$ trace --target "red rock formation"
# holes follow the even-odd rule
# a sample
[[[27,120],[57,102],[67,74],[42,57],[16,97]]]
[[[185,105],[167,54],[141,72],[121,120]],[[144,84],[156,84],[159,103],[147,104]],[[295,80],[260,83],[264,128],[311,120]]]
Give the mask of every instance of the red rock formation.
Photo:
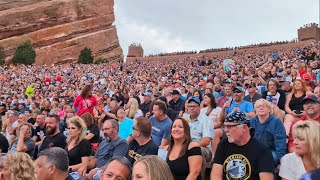
[[[25,40],[32,40],[37,55],[35,64],[47,64],[77,61],[80,52],[84,47],[88,47],[93,51],[95,60],[106,59],[109,61],[118,60],[123,60],[123,53],[119,43],[116,27],[111,24],[115,21],[114,12],[114,0],[26,0],[22,1],[10,0],[2,0],[0,3],[0,46],[4,47],[9,61],[14,51],[18,44]]]

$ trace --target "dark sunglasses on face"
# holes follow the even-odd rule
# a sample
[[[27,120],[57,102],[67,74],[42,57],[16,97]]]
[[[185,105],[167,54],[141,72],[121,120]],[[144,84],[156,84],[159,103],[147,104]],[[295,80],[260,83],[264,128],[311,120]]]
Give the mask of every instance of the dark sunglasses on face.
[[[233,91],[233,93],[243,93],[240,91]]]

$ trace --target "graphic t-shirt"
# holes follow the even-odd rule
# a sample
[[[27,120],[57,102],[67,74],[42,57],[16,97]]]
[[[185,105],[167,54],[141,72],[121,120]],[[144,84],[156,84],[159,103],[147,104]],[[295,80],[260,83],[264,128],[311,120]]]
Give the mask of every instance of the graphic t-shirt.
[[[66,145],[66,137],[60,132],[54,136],[46,136],[42,143],[42,144],[39,151],[40,152],[51,147],[59,147],[64,149]]]
[[[162,138],[163,139],[169,140],[170,136],[170,131],[172,123],[171,119],[168,117],[165,119],[160,121],[158,120],[153,116],[151,116],[150,119],[149,119],[152,125],[152,138],[155,143],[159,146],[161,145]]]
[[[229,143],[227,139],[223,140],[218,146],[214,159],[214,163],[223,165],[223,180],[231,180],[236,179],[238,180],[259,179],[259,173],[264,172],[268,172],[273,173],[274,166],[272,154],[271,153],[266,146],[255,139],[251,138],[248,143],[242,146],[238,146],[232,143]]]
[[[143,145],[140,146],[136,140],[134,138],[129,144],[129,150],[127,156],[128,159],[131,163],[133,165],[135,161],[139,160],[142,156],[151,155],[157,155],[158,151],[158,146],[154,143],[152,139],[147,143]]]
[[[78,107],[78,110],[77,115],[80,116],[85,113],[88,112],[94,117],[94,115],[93,111],[94,107],[98,105],[97,99],[93,96],[87,98],[83,98],[80,94],[79,96],[77,96],[74,103],[74,107]]]
[[[42,128],[39,126],[36,127],[34,133],[35,131],[35,136],[37,136],[37,138],[36,142],[38,142],[42,140],[42,138],[44,138],[46,134],[46,125]]]

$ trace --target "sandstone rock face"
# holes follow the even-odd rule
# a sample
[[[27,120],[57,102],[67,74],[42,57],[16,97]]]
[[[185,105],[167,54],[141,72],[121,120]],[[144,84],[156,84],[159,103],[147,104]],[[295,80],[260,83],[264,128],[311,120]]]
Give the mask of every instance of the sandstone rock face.
[[[81,50],[86,47],[90,48],[93,51],[95,60],[105,59],[109,61],[123,60],[123,52],[119,44],[116,27],[111,24],[115,21],[114,12],[114,0],[2,0],[0,3],[0,46],[4,47],[9,61],[10,61],[15,50],[18,44],[26,40],[32,40],[37,55],[35,64],[47,64],[68,62],[72,62],[77,60]]]

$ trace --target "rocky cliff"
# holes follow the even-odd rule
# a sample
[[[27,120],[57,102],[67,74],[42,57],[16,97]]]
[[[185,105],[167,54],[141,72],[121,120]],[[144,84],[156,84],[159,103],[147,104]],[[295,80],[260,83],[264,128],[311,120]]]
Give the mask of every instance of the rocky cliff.
[[[7,56],[7,60],[10,61],[15,50],[18,44],[26,40],[32,40],[37,55],[35,64],[47,64],[69,62],[77,61],[80,51],[85,47],[91,48],[94,54],[95,60],[106,59],[109,61],[118,60],[123,60],[123,53],[119,43],[116,27],[112,25],[115,19],[114,14],[114,0],[0,0],[0,46],[4,47]]]

